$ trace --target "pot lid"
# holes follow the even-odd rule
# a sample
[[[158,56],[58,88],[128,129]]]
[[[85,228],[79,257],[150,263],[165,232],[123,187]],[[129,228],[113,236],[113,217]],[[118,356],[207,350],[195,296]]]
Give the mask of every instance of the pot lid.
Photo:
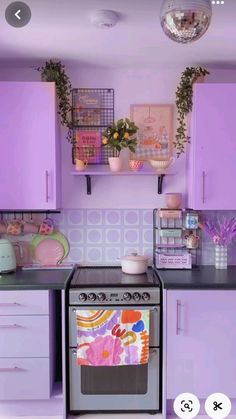
[[[140,255],[139,255],[136,253],[131,253],[131,254],[121,257],[121,260],[138,261],[146,261],[150,258],[148,256]]]

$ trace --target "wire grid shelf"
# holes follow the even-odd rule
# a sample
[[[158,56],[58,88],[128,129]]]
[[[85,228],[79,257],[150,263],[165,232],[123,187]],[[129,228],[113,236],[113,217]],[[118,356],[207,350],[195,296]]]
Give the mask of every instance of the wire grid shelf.
[[[114,122],[114,89],[100,88],[81,88],[77,89],[72,89],[72,114],[73,126],[76,127],[93,126],[106,127]]]
[[[102,146],[100,147],[88,145],[79,145],[77,141],[79,131],[99,133],[102,141],[102,134],[108,126],[114,122],[114,89],[102,88],[79,88],[72,90],[72,110],[73,132],[72,162],[75,164],[75,159],[88,160],[89,164],[108,164],[108,158],[118,156],[117,152],[107,147]]]

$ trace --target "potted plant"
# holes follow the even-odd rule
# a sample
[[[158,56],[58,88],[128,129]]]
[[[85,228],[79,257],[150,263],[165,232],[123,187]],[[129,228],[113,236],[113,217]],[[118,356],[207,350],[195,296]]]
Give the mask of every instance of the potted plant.
[[[115,155],[117,157],[109,157],[109,163],[111,171],[121,171],[122,162],[120,158],[120,154],[121,150],[126,148],[130,150],[134,154],[137,143],[137,139],[135,135],[138,129],[134,122],[127,118],[124,119],[119,119],[117,122],[110,125],[107,128],[103,133],[103,141],[102,139],[103,146],[111,148],[113,151],[113,156]]]
[[[186,143],[190,143],[190,138],[187,133],[187,129],[186,118],[188,114],[192,111],[193,101],[192,102],[193,94],[193,83],[203,81],[205,75],[210,74],[207,70],[201,67],[187,67],[182,74],[179,85],[176,91],[176,104],[178,116],[177,118],[178,124],[177,130],[174,143],[174,147],[176,148],[177,158],[184,152]]]
[[[61,123],[64,126],[68,128],[67,138],[69,142],[72,142],[72,132],[71,109],[72,111],[71,102],[71,93],[72,87],[71,82],[69,77],[65,71],[65,66],[59,61],[55,61],[50,60],[46,61],[45,65],[37,68],[36,70],[40,72],[42,81],[55,82],[58,101],[58,114],[60,115]]]

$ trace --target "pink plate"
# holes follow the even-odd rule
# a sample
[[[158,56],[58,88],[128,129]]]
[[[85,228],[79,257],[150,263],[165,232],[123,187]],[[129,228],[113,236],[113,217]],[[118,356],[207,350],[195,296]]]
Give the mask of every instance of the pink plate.
[[[35,259],[43,265],[57,265],[62,259],[64,255],[64,248],[60,242],[54,239],[50,238],[46,238],[46,239],[42,241],[36,246],[35,251]]]

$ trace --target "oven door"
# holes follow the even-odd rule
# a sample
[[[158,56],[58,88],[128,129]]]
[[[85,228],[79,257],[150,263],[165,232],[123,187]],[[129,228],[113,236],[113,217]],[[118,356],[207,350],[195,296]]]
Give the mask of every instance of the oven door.
[[[160,334],[159,330],[160,322],[160,310],[159,306],[146,306],[145,309],[149,308],[150,312],[150,354],[148,364],[140,365],[132,365],[113,367],[101,367],[81,366],[77,365],[76,337],[77,333],[76,322],[76,311],[80,307],[70,307],[70,333],[69,337],[70,341],[69,365],[70,387],[70,412],[93,411],[158,411],[160,406]],[[135,306],[123,306],[122,309],[130,310],[142,308]],[[116,309],[116,306],[104,307],[95,307],[101,309]],[[94,309],[94,307],[85,307],[89,309]]]

